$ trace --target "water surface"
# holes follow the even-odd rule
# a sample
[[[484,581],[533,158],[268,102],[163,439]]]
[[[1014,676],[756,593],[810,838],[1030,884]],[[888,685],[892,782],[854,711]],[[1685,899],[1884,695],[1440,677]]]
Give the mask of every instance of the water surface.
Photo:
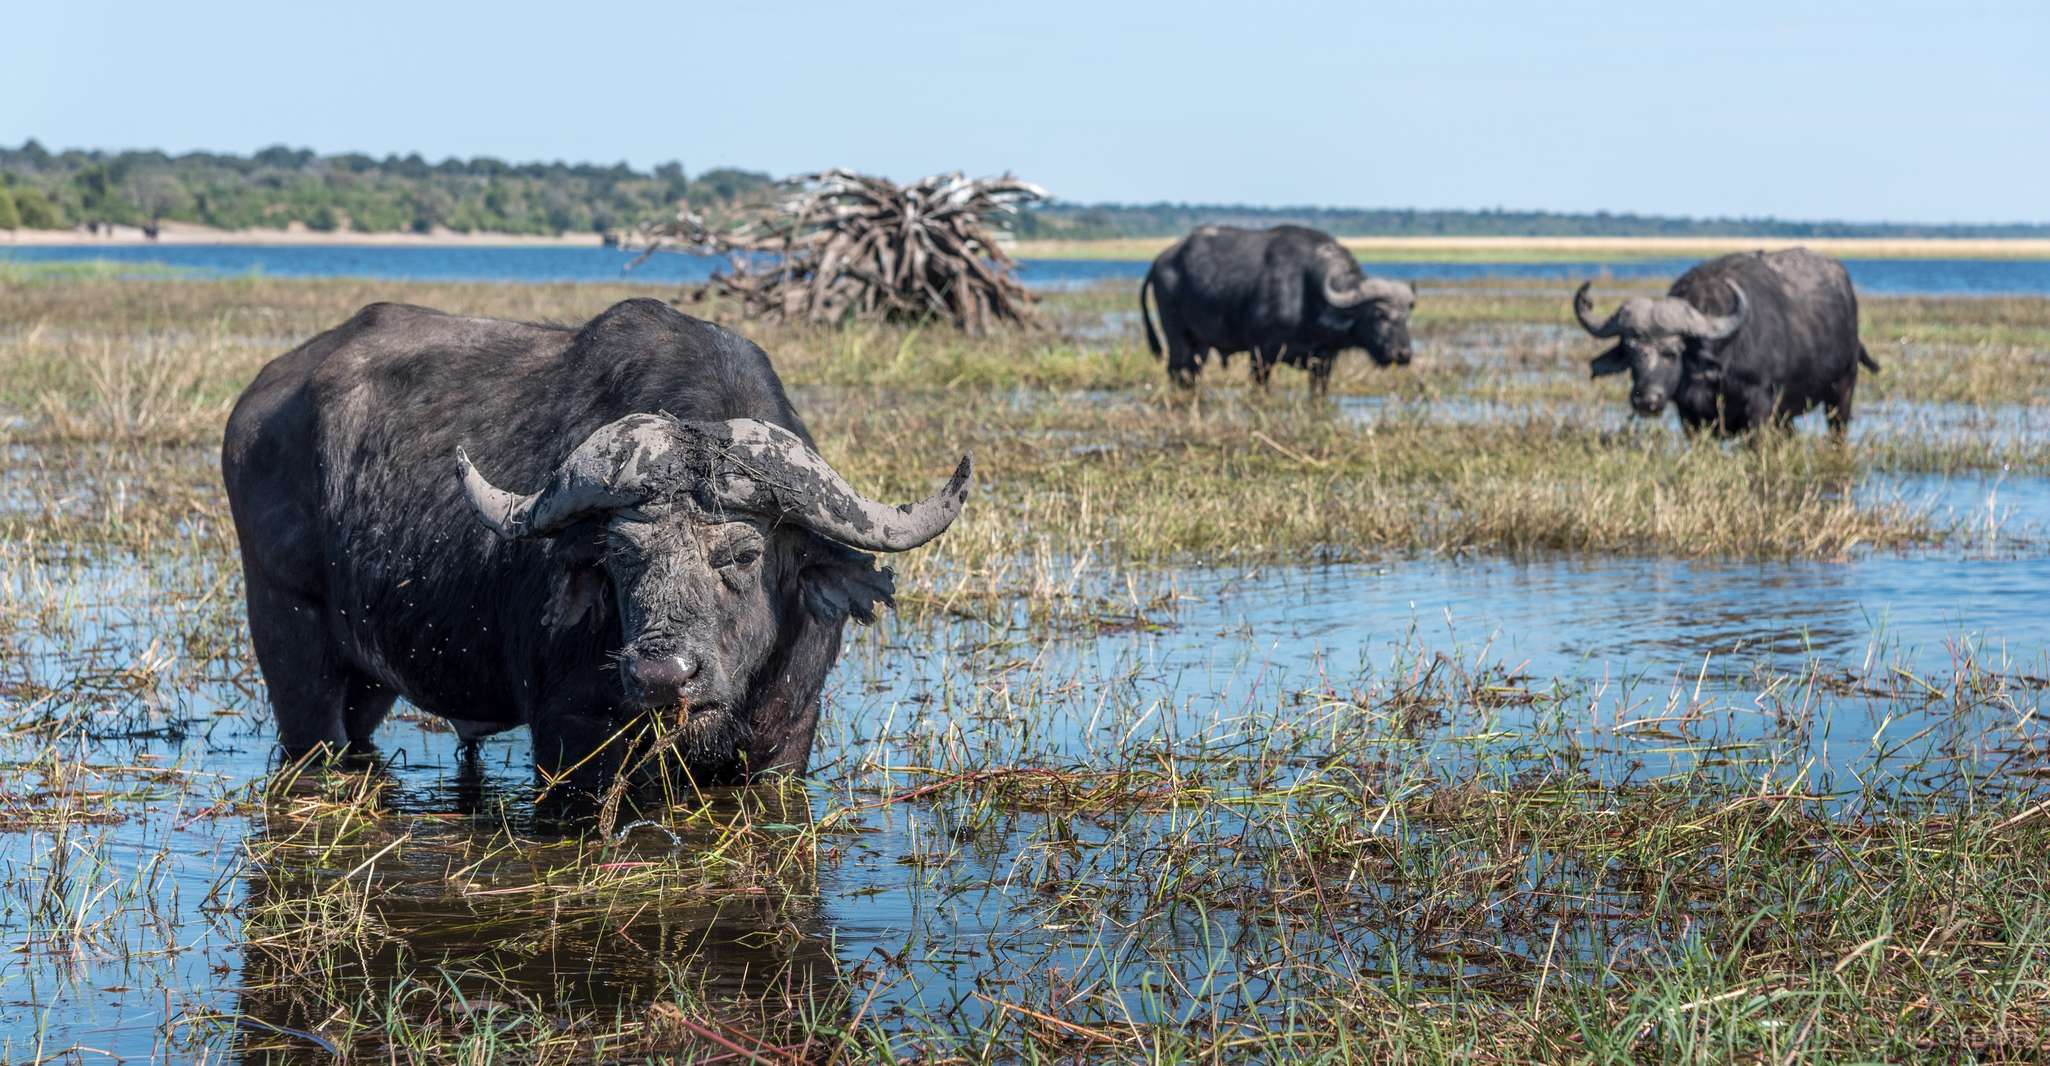
[[[1901,681],[1944,690],[1964,662],[2017,678],[2050,678],[2050,555],[1986,559],[1964,548],[1836,562],[1735,563],[1646,558],[1394,558],[1379,564],[1158,572],[1074,587],[1084,622],[1047,627],[1012,617],[897,623],[858,632],[832,679],[811,793],[781,820],[812,821],[902,779],[886,768],[1099,765],[1151,750],[1182,752],[1190,774],[1208,760],[1277,745],[1287,773],[1306,773],[1327,744],[1310,736],[1395,688],[1459,674],[1539,696],[1397,741],[1396,755],[1441,768],[1536,765],[1568,757],[1610,785],[1699,772],[1792,774],[1820,792],[1962,756],[1989,772],[2013,772],[2013,739]],[[631,1012],[680,976],[717,991],[760,994],[769,974],[828,982],[895,958],[902,971],[874,1000],[878,1018],[992,1010],[976,992],[1036,981],[1048,970],[1130,992],[1133,1015],[1174,1022],[1174,1009],[1146,997],[1141,971],[1219,983],[1226,1006],[1258,1009],[1260,960],[1280,951],[1340,950],[1322,934],[1247,926],[1228,909],[1120,927],[1103,914],[1146,910],[1145,855],[1173,840],[1262,841],[1258,812],[1226,805],[1072,820],[1017,813],[966,826],[920,803],[861,811],[839,823],[794,903],[689,897],[625,924],[554,921],[514,891],[548,865],[550,833],[530,824],[530,749],[521,734],[490,739],[471,763],[431,720],[403,714],[381,733],[395,788],[388,801],[407,842],[371,875],[394,895],[381,906],[386,948],[359,959],[373,981],[446,965],[443,979],[471,996],[528,995],[582,1009]],[[129,1057],[181,1056],[228,1039],[236,1015],[297,1027],[289,967],[247,941],[262,906],[322,884],[374,850],[375,838],[337,861],[252,867],[247,847],[294,824],[246,798],[276,763],[256,679],[235,656],[178,665],[180,642],[240,620],[231,608],[193,613],[194,589],[218,584],[217,564],[170,574],[143,560],[73,563],[73,587],[109,598],[63,631],[14,630],[0,674],[12,729],[0,742],[12,819],[0,828],[0,927],[18,948],[0,961],[0,1054],[17,1059],[78,1044]],[[105,797],[97,820],[38,824],[34,795],[53,753],[89,767]],[[1025,886],[1046,877],[1050,831],[1078,847],[1061,879],[1094,885],[1108,911],[1072,911]],[[542,857],[471,865],[478,842],[508,831]],[[621,844],[629,861],[662,861],[679,843],[643,830]],[[1391,930],[1356,928],[1344,949],[1377,958]],[[471,889],[449,889],[458,867]]]
[[[0,258],[26,262],[104,261],[160,265],[211,276],[356,277],[414,281],[630,282],[669,285],[704,281],[725,258],[663,253],[628,271],[639,254],[619,249],[576,247],[416,247],[325,245],[85,245],[0,249]],[[2050,294],[2050,260],[2004,259],[1854,259],[1845,262],[1857,287],[1868,293],[1943,295]],[[1369,273],[1428,282],[1490,278],[1561,283],[1595,277],[1626,279],[1673,277],[1699,260],[1671,258],[1562,263],[1478,262],[1364,262]],[[1150,265],[1144,261],[1025,259],[1019,263],[1020,277],[1032,288],[1075,288],[1108,281],[1137,283]]]

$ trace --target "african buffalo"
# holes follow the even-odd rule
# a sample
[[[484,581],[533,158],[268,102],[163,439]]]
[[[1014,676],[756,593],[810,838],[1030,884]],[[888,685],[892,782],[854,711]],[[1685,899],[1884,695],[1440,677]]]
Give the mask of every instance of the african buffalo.
[[[1286,225],[1263,230],[1204,225],[1166,250],[1153,263],[1139,293],[1148,346],[1157,357],[1164,351],[1147,310],[1147,292],[1152,290],[1165,340],[1168,372],[1176,385],[1191,386],[1209,351],[1215,348],[1225,366],[1234,352],[1251,351],[1253,380],[1264,387],[1275,363],[1281,360],[1308,369],[1313,393],[1325,390],[1337,353],[1348,348],[1364,348],[1378,365],[1407,364],[1412,354],[1408,323],[1415,298],[1414,286],[1365,277],[1355,259],[1329,235],[1305,227]]]
[[[837,657],[846,618],[869,622],[878,605],[892,603],[893,576],[868,553],[911,550],[943,532],[963,508],[971,469],[965,456],[944,488],[924,502],[893,507],[861,496],[819,456],[765,354],[748,340],[650,299],[625,300],[577,328],[457,316],[408,305],[376,304],[268,364],[238,401],[226,429],[222,467],[242,552],[251,635],[286,751],[364,746],[397,697],[452,721],[464,739],[528,725],[539,770],[587,791],[613,776],[622,746],[607,739],[659,721],[695,782],[717,783],[806,770],[825,676]]]
[[[1605,321],[1594,320],[1586,282],[1575,293],[1573,308],[1582,327],[1594,337],[1619,341],[1591,362],[1592,377],[1631,371],[1631,404],[1640,416],[1657,416],[1671,401],[1689,431],[1711,426],[1720,434],[1736,434],[1768,422],[1779,427],[1818,405],[1827,405],[1830,429],[1841,436],[1849,424],[1859,364],[1877,373],[1879,367],[1859,341],[1856,296],[1842,264],[1801,247],[1781,251],[1732,254],[1695,266],[1674,282],[1665,298],[1629,298]]]

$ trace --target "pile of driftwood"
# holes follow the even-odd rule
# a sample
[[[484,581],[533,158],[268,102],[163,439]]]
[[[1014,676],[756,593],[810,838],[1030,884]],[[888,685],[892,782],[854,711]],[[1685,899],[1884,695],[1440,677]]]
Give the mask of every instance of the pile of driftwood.
[[[831,323],[850,318],[908,321],[941,320],[978,334],[1000,322],[1033,322],[1030,296],[1013,274],[1013,264],[995,240],[1020,205],[1047,197],[1039,186],[1011,178],[975,179],[956,173],[931,176],[903,186],[882,179],[836,169],[791,179],[781,203],[731,228],[713,228],[688,208],[654,234],[649,248],[726,255],[729,263],[686,297],[701,300],[710,294],[734,300],[747,315]]]

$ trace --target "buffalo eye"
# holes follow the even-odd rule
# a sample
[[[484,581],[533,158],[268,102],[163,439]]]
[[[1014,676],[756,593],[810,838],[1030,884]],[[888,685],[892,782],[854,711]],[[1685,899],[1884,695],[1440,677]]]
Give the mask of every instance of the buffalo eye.
[[[722,583],[736,593],[747,591],[755,577],[754,565],[761,559],[762,551],[753,545],[741,545],[715,551],[710,560]]]
[[[742,533],[714,539],[707,556],[707,562],[730,581],[737,580],[749,572],[761,559],[764,546],[759,537]]]

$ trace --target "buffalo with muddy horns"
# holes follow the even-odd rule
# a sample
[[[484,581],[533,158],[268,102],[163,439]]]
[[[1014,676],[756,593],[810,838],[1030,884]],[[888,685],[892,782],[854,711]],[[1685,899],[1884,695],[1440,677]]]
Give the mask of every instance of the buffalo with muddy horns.
[[[806,770],[825,680],[849,617],[866,623],[893,596],[892,574],[869,553],[912,550],[948,529],[967,499],[968,459],[931,499],[896,507],[864,497],[819,456],[765,354],[748,340],[649,299],[620,302],[579,328],[462,317],[405,305],[377,304],[268,364],[239,400],[227,426],[222,465],[244,563],[249,626],[284,748],[291,753],[364,746],[398,697],[451,721],[465,740],[527,725],[541,773],[578,791],[601,787],[619,767],[622,737],[659,721],[665,743],[699,784]]]
[[[1575,293],[1573,307],[1580,324],[1593,337],[1618,341],[1590,363],[1593,378],[1630,371],[1632,382],[1630,401],[1637,414],[1656,417],[1670,401],[1690,432],[1710,427],[1720,434],[1738,434],[1765,423],[1781,427],[1819,404],[1827,407],[1830,429],[1841,436],[1848,428],[1859,366],[1880,370],[1859,340],[1857,301],[1847,272],[1839,262],[1800,247],[1781,251],[1732,254],[1695,266],[1676,280],[1664,298],[1631,297],[1604,321],[1595,319],[1587,282]]]
[[[1412,356],[1408,321],[1415,299],[1414,286],[1365,276],[1354,257],[1329,235],[1305,227],[1286,225],[1262,230],[1205,225],[1164,251],[1152,264],[1140,291],[1140,307],[1148,345],[1157,358],[1165,352],[1169,376],[1177,385],[1190,386],[1213,348],[1227,367],[1232,353],[1251,352],[1253,380],[1264,387],[1277,361],[1308,369],[1313,393],[1324,391],[1339,351],[1361,347],[1380,366],[1407,364]],[[1159,311],[1160,334],[1146,308],[1149,290]]]

